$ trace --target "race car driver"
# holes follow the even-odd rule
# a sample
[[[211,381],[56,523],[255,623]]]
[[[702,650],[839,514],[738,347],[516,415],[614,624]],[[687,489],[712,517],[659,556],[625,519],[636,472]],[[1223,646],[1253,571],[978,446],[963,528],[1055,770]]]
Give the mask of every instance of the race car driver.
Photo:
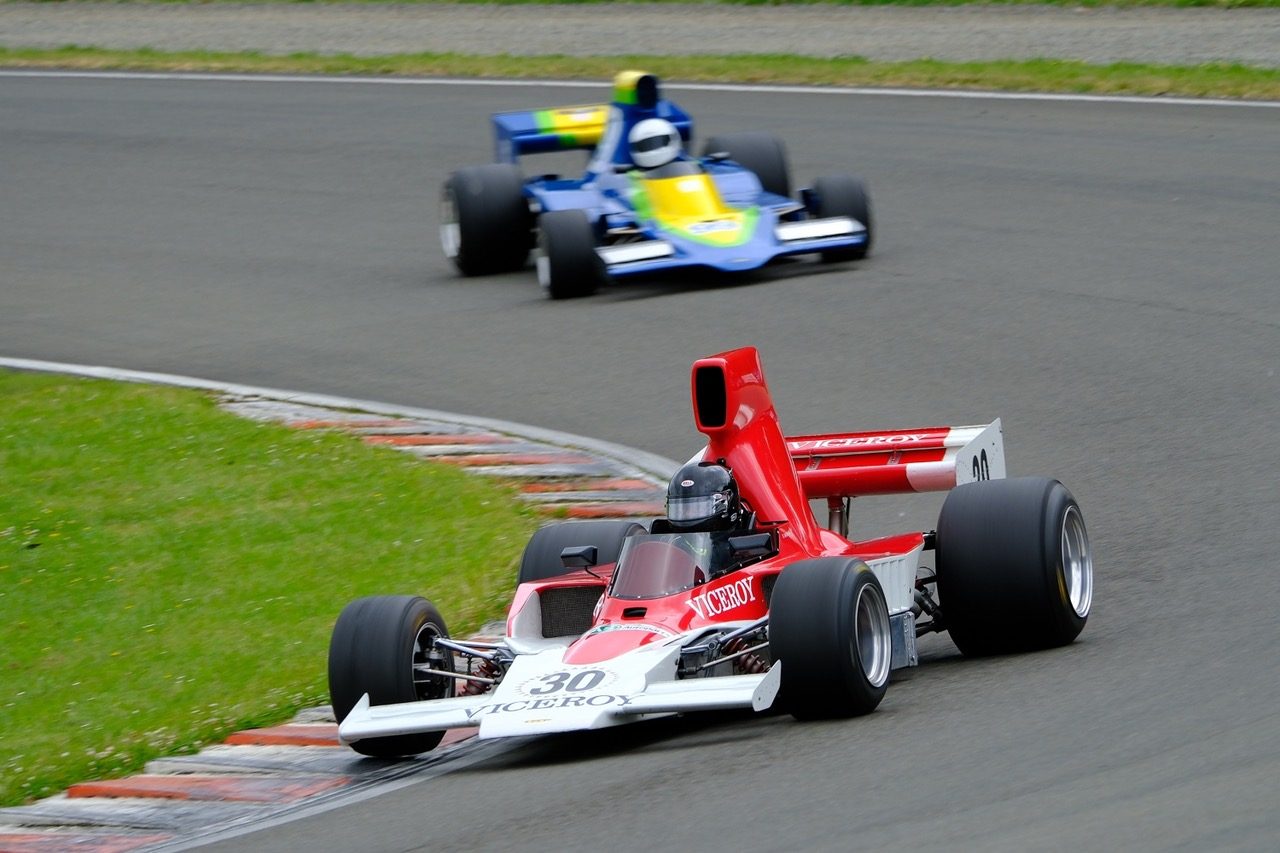
[[[728,539],[732,536],[752,530],[755,516],[742,505],[737,485],[730,470],[722,463],[687,463],[670,480],[666,501],[667,517],[653,521],[652,533],[710,533],[710,553],[699,554],[701,564],[709,566],[712,579],[733,567]],[[689,546],[702,550],[693,536],[687,540]]]

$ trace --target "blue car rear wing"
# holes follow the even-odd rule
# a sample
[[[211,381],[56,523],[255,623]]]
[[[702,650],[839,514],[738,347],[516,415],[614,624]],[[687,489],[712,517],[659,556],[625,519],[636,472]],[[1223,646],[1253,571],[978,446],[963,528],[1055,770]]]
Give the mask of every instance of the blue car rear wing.
[[[572,150],[593,150],[604,139],[611,120],[619,124],[619,131],[607,141],[614,147],[634,123],[645,118],[656,117],[672,122],[687,143],[692,137],[693,127],[692,118],[672,102],[656,97],[647,104],[643,96],[637,98],[637,87],[643,92],[643,82],[649,75],[632,79],[625,76],[636,72],[623,72],[615,82],[615,100],[610,104],[586,105],[500,113],[492,115],[495,137],[495,159],[499,162],[516,162],[523,155]],[[624,153],[621,160],[611,152],[608,159],[617,162],[628,162],[629,158]]]
[[[608,105],[583,105],[527,111],[497,113],[492,116],[496,143],[495,158],[498,162],[515,162],[523,155],[570,150],[589,150],[594,148],[603,135],[608,115]]]

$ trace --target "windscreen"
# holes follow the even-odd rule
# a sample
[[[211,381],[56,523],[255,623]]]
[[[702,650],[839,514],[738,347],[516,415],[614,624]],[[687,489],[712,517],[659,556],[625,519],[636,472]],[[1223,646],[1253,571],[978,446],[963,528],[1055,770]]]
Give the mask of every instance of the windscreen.
[[[641,599],[661,597],[686,590],[703,583],[715,576],[725,563],[726,543],[713,541],[713,534],[705,532],[646,534],[632,536],[625,541],[614,572],[611,593],[614,597],[626,599]]]

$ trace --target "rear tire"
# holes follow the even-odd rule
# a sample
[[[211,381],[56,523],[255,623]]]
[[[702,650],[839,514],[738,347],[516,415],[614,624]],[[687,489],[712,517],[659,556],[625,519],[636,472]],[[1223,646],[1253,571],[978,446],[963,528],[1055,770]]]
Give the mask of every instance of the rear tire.
[[[432,603],[418,596],[375,596],[355,600],[346,606],[335,624],[329,649],[328,670],[330,697],[336,719],[341,722],[365,693],[369,694],[371,705],[379,705],[442,698],[453,695],[455,682],[452,678],[416,674],[414,665],[428,663],[430,637],[449,637],[444,621]],[[400,757],[429,751],[439,744],[445,734],[441,732],[364,739],[351,744],[351,748],[364,755],[375,757]],[[442,659],[431,661],[433,668],[453,671],[452,653],[445,652]]]
[[[860,246],[827,251],[822,253],[823,262],[841,262],[865,258],[871,247],[873,239],[873,225],[869,196],[862,181],[846,175],[835,175],[816,178],[810,191],[809,210],[817,218],[840,216],[850,217],[862,223],[867,228],[867,240]]]
[[[519,168],[513,164],[496,163],[459,169],[448,178],[442,191],[440,236],[444,252],[465,276],[474,276],[514,271],[524,268],[533,244],[533,217],[523,192],[524,178]]]
[[[956,646],[967,656],[999,654],[1061,646],[1072,642],[1084,627],[1090,610],[1093,590],[1092,554],[1082,515],[1073,495],[1058,481],[1045,478],[1033,477],[975,482],[951,490],[941,510],[937,534],[937,581],[943,619]]]
[[[797,719],[820,719],[863,715],[875,710],[886,692],[892,661],[892,637],[885,595],[877,578],[864,561],[846,558],[819,558],[791,564],[781,572],[771,594],[769,620],[769,639],[772,658],[782,662],[782,681],[778,702]]]
[[[596,252],[595,234],[585,214],[580,209],[544,212],[539,218],[539,247],[536,259],[539,281],[552,299],[576,298],[593,294],[606,277],[605,264]]]
[[[592,521],[562,522],[544,527],[534,533],[524,551],[516,583],[544,580],[570,572],[562,565],[560,555],[564,548],[576,546],[596,546],[598,566],[615,563],[626,539],[631,535],[646,532],[643,526],[635,522],[606,520]]]
[[[784,143],[769,132],[749,131],[711,137],[704,147],[704,156],[719,153],[726,153],[730,159],[755,174],[761,184],[763,191],[786,197],[790,197],[791,185]]]

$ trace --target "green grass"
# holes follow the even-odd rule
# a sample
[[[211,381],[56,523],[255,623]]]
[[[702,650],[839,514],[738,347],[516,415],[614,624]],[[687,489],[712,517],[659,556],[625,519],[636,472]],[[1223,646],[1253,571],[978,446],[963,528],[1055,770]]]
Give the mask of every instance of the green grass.
[[[661,3],[675,5],[703,5],[786,6],[790,5],[883,6],[1040,5],[1075,7],[1212,7],[1217,8],[1280,7],[1280,0],[256,0],[256,3],[324,5],[549,5],[600,5],[610,3]],[[156,3],[168,5],[193,4],[193,0],[120,0],[137,4]],[[200,6],[214,3],[241,4],[246,0],[196,0]],[[1,4],[15,0],[0,0]]]
[[[0,806],[55,793],[75,781],[133,772],[154,756],[193,749],[243,727],[279,722],[303,707],[328,702],[325,669],[329,630],[347,601],[369,593],[424,593],[436,600],[455,633],[501,615],[514,583],[516,559],[537,522],[503,487],[444,466],[426,464],[393,450],[371,448],[348,436],[255,423],[218,410],[206,395],[184,390],[0,371]]]
[[[856,57],[827,59],[787,55],[749,54],[725,56],[529,56],[428,53],[374,57],[309,53],[271,55],[258,53],[166,52],[145,49],[128,51],[71,46],[53,50],[0,48],[0,66],[35,67],[317,74],[447,76],[608,80],[621,68],[641,67],[669,80],[709,82],[761,82],[824,85],[939,88],[1077,93],[1280,99],[1280,69],[1259,68],[1236,64],[1209,64],[1189,67],[1126,63],[1100,65],[1064,60],[946,62],[927,59],[903,62],[875,62]]]

